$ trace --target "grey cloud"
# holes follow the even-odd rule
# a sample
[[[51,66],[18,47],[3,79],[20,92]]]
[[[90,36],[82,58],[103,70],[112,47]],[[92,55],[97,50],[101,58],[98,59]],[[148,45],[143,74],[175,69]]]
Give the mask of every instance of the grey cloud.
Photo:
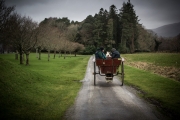
[[[36,4],[45,4],[49,2],[49,0],[5,0],[5,1],[8,5],[12,5],[25,6],[30,6]]]
[[[7,5],[16,5],[16,11],[21,14],[24,15],[24,14],[29,16],[36,21],[36,19],[39,23],[41,21],[45,18],[52,17],[58,17],[56,18],[63,17],[67,17],[71,20],[80,21],[84,20],[88,15],[94,15],[94,14],[99,12],[100,8],[103,8],[109,11],[109,8],[113,3],[119,11],[122,7],[123,2],[127,2],[129,0],[6,0]],[[140,23],[141,23],[147,28],[154,28],[167,24],[175,23],[176,22],[180,22],[180,0],[130,0],[133,5],[137,15],[139,16],[139,19],[141,19]]]
[[[141,22],[148,28],[154,28],[167,24],[175,23],[176,22],[180,22],[180,9],[179,4],[180,6],[180,0],[172,0],[174,1],[168,0],[131,0],[132,4],[133,4],[136,11],[136,12],[141,20],[140,22]]]

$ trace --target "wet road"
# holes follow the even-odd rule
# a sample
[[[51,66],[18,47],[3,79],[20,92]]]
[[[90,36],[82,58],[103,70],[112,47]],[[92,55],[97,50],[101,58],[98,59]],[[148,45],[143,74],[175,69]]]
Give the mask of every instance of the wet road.
[[[134,90],[131,88],[127,86],[120,86],[121,82],[118,77],[114,77],[112,83],[106,83],[105,78],[106,77],[97,75],[96,78],[96,86],[94,86],[94,80],[93,73],[92,75],[94,69],[93,62],[93,55],[89,60],[85,77],[83,81],[83,85],[79,93],[75,103],[68,111],[66,115],[66,119],[71,120],[155,120],[162,119],[162,116],[154,109],[153,105],[148,104],[147,102],[140,98],[136,95]]]

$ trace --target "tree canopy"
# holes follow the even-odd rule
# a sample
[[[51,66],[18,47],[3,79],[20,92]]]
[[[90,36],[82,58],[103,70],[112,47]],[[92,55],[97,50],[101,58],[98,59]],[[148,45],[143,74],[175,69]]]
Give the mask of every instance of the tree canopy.
[[[0,45],[12,47],[14,50],[18,50],[19,54],[29,53],[32,48],[35,48],[38,52],[40,57],[41,50],[47,50],[49,54],[52,51],[62,53],[80,52],[82,54],[92,54],[100,47],[104,47],[105,51],[109,51],[113,48],[115,48],[122,53],[133,53],[139,51],[158,51],[160,46],[161,49],[168,48],[164,46],[171,45],[163,39],[165,38],[159,38],[156,34],[151,31],[144,28],[143,25],[139,24],[139,20],[134,9],[134,7],[130,1],[123,3],[121,8],[118,10],[114,4],[109,7],[109,11],[103,8],[102,8],[93,16],[89,15],[81,22],[71,21],[66,17],[59,18],[53,17],[46,18],[38,24],[29,17],[19,15],[16,13],[11,14],[14,10],[14,7],[5,7],[5,0],[0,0],[0,17],[1,15],[0,24]],[[172,38],[172,41],[177,42],[180,37]],[[174,46],[176,44],[170,44]],[[176,50],[180,50],[177,47]]]

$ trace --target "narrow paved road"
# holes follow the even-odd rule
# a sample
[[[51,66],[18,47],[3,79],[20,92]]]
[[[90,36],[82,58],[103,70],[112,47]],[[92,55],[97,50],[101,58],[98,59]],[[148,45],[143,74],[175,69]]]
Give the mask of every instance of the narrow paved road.
[[[74,105],[68,111],[66,115],[66,119],[69,120],[155,120],[162,119],[162,116],[152,107],[154,106],[147,103],[147,102],[140,98],[136,95],[134,90],[131,88],[127,86],[121,86],[120,87],[121,83],[118,77],[114,77],[113,82],[111,83],[106,83],[104,76],[101,76],[97,75],[96,77],[97,79],[96,86],[94,86],[93,74],[92,74],[94,69],[93,66],[93,55],[89,60],[87,68],[86,75],[83,81],[83,85],[81,89]]]

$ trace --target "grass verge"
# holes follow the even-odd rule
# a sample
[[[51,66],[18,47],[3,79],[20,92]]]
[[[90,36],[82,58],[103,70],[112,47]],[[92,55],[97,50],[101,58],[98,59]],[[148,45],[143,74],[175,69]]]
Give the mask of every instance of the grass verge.
[[[142,70],[129,66],[125,65],[125,84],[135,87],[140,93],[141,96],[157,106],[161,112],[165,114],[169,117],[173,119],[180,119],[180,112],[179,107],[180,109],[180,82],[178,81],[161,76],[148,71]],[[163,54],[161,53],[155,54],[149,53],[151,54],[141,54],[123,55],[121,56],[125,57],[128,62],[134,61],[139,62],[137,61],[150,62],[156,61],[156,65],[160,65],[165,66],[167,63],[167,66],[174,66],[174,64],[172,64],[172,61],[177,61],[177,58],[179,58],[179,54]],[[161,57],[158,60],[158,56],[164,56],[163,60]],[[175,67],[179,67],[178,65]]]
[[[140,53],[138,54],[123,54],[122,57],[124,57],[127,61],[128,62],[135,62],[139,61],[144,62],[153,63],[154,65],[161,66],[169,66],[178,67],[179,69],[180,65],[180,53]]]
[[[69,106],[72,105],[79,90],[81,86],[81,82],[78,81],[83,80],[86,69],[88,59],[89,61],[89,56],[82,56],[62,58],[50,59],[49,63],[47,60],[47,54],[42,54],[42,60],[38,60],[34,54],[30,54],[30,66],[23,65],[19,65],[19,61],[13,59],[15,58],[13,54],[5,54],[0,56],[0,96],[0,118],[3,119],[52,119],[50,120],[56,119],[60,119],[63,117],[64,113]]]

